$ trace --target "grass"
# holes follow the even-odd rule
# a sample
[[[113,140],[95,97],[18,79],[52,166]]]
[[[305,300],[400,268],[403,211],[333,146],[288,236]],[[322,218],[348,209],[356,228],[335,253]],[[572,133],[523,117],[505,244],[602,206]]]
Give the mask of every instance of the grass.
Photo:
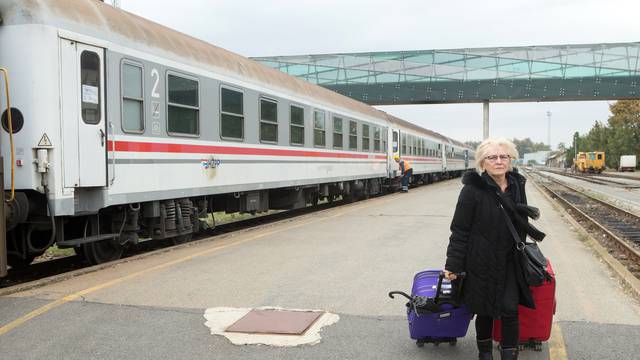
[[[246,213],[233,213],[217,212],[213,213],[215,220],[215,224],[219,225],[239,221],[250,219],[272,214],[274,213],[281,212],[280,210],[270,210],[268,211],[254,214]],[[208,215],[206,222],[211,226],[213,226],[212,216]]]
[[[71,256],[73,256],[76,254],[73,248],[67,248],[61,249],[54,245],[46,250],[44,254],[34,259],[34,263],[60,258]]]

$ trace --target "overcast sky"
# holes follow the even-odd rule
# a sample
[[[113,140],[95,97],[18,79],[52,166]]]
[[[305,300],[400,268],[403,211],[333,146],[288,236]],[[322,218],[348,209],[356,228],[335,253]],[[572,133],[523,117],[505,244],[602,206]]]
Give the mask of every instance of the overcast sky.
[[[119,0],[123,9],[245,56],[264,56],[402,50],[419,50],[509,46],[580,44],[640,41],[639,0],[527,0],[484,1],[472,0],[442,1],[426,0],[367,1],[331,0],[316,1],[254,0]],[[563,102],[490,104],[490,135],[512,138],[530,137],[534,141],[547,143],[547,111],[551,112],[551,142],[554,147],[560,142],[570,143],[573,131],[587,132],[596,120],[606,121],[610,114],[607,102]],[[482,139],[482,104],[462,104],[458,105],[416,105],[379,107],[384,111],[462,141]]]

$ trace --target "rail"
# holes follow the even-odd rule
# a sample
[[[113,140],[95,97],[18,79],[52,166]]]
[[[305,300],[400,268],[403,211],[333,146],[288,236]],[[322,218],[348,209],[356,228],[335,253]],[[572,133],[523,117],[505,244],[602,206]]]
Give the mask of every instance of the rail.
[[[593,236],[606,247],[617,249],[618,254],[611,254],[624,265],[630,260],[634,263],[626,266],[636,277],[640,277],[640,273],[637,269],[637,264],[640,264],[640,251],[636,248],[640,247],[640,234],[637,230],[640,219],[637,215],[589,195],[557,180],[543,175],[538,172],[537,175],[544,178],[569,190],[555,190],[545,184],[537,182],[541,186],[566,207],[571,209],[574,217],[578,217],[592,226],[592,233],[594,229],[600,232],[602,236]],[[584,203],[581,207],[579,202],[584,200],[589,201]],[[597,210],[598,206],[606,213]],[[576,193],[583,198],[578,199]]]

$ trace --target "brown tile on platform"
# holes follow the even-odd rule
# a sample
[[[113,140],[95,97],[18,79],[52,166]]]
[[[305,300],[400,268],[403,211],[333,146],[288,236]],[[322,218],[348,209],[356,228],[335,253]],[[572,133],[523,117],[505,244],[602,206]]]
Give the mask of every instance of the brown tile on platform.
[[[301,311],[279,310],[274,309],[266,310],[256,310],[254,309],[241,318],[226,329],[227,332],[257,333],[260,334],[273,334],[302,335],[324,312]]]

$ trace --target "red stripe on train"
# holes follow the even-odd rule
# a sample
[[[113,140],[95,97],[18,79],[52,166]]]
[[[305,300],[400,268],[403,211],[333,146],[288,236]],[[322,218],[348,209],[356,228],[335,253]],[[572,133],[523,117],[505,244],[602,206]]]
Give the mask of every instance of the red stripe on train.
[[[238,155],[284,156],[311,157],[346,158],[368,159],[371,158],[386,160],[386,155],[373,155],[346,153],[341,153],[301,150],[294,150],[240,147],[222,146],[204,145],[145,142],[120,141],[115,141],[115,151],[128,152],[148,152],[171,153],[221,154]],[[113,148],[113,141],[108,141],[108,148],[111,152]]]

